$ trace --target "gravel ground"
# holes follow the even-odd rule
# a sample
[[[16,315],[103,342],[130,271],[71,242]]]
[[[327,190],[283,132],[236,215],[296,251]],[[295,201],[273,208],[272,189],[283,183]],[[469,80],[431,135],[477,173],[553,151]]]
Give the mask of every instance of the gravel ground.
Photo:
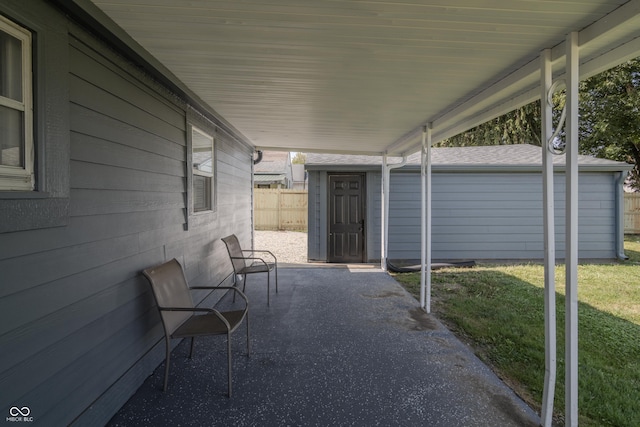
[[[255,231],[255,249],[260,250],[269,250],[277,257],[278,263],[307,263],[307,232],[279,231]]]

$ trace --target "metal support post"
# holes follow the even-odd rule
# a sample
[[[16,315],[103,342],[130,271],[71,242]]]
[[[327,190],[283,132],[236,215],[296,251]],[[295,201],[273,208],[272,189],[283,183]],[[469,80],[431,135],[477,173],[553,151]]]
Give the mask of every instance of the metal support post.
[[[388,244],[389,212],[390,190],[390,174],[392,169],[400,168],[406,164],[407,160],[407,156],[405,155],[400,163],[392,164],[387,164],[387,154],[385,153],[383,157],[382,172],[382,213],[381,211],[382,219],[381,252],[381,267],[383,271],[387,271]]]
[[[540,54],[541,82],[541,123],[543,147],[542,152],[543,176],[543,213],[544,235],[545,325],[545,373],[541,420],[544,427],[551,427],[553,414],[557,364],[556,323],[555,274],[555,253],[554,182],[553,155],[549,148],[553,134],[552,123],[552,106],[548,101],[553,96],[552,88],[551,51],[547,49]]]
[[[565,258],[566,262],[565,307],[565,359],[566,363],[565,380],[565,425],[573,427],[578,425],[578,298],[577,291],[578,279],[577,275],[578,255],[578,145],[579,141],[578,130],[578,97],[579,65],[578,32],[573,32],[568,35],[566,40],[567,90],[566,102],[567,106],[566,143],[567,147],[566,154],[566,245]]]
[[[432,252],[431,248],[432,232],[432,192],[431,149],[432,139],[431,141],[432,128],[431,124],[423,128],[421,156],[421,262],[421,274],[420,301],[421,307],[430,313],[431,297],[431,266]]]
[[[387,254],[387,222],[387,201],[388,185],[387,158],[387,154],[385,153],[382,158],[381,179],[381,200],[382,204],[381,209],[381,268],[383,271],[387,271],[387,264],[386,260]]]

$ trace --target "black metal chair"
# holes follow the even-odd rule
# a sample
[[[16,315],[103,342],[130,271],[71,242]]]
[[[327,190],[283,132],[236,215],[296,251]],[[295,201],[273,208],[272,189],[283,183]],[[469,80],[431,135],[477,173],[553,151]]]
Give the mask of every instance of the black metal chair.
[[[189,358],[192,357],[195,337],[214,335],[227,335],[228,389],[228,396],[231,397],[232,391],[231,335],[246,318],[247,336],[247,356],[250,356],[250,341],[248,311],[248,302],[246,296],[235,287],[207,286],[189,287],[181,265],[174,259],[161,265],[144,270],[143,274],[150,282],[157,305],[160,312],[165,333],[166,353],[164,384],[164,392],[168,387],[168,380],[171,354],[170,341],[174,338],[191,338],[191,344]],[[191,295],[191,289],[230,290],[244,298],[244,309],[238,310],[221,312],[212,308],[205,308],[195,307]]]
[[[236,235],[231,235],[221,239],[226,245],[228,251],[235,275],[241,275],[243,278],[243,291],[245,291],[247,276],[251,274],[262,273],[267,273],[267,297],[268,305],[270,305],[270,275],[271,271],[275,271],[275,278],[276,294],[278,290],[277,260],[273,253],[267,250],[243,250],[240,245]],[[262,257],[256,257],[255,254],[268,254],[273,260],[266,260]],[[249,253],[249,257],[244,255]]]

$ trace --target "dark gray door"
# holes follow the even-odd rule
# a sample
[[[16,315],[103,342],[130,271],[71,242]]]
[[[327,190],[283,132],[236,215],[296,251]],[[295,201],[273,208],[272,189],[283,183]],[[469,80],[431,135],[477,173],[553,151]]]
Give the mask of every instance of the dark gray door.
[[[328,258],[329,262],[359,263],[364,261],[364,222],[364,174],[331,174],[329,178],[329,215]]]

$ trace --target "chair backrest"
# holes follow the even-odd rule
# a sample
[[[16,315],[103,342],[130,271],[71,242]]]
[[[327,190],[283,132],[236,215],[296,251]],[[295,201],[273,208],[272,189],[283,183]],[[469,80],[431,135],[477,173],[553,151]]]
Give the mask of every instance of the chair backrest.
[[[179,262],[175,258],[163,264],[144,270],[143,274],[151,284],[153,293],[158,307],[174,307],[193,308],[194,306],[190,291],[182,268]],[[192,312],[170,311],[165,311],[161,310],[160,312],[166,333],[171,334],[185,321],[194,314]]]
[[[222,240],[225,244],[233,265],[234,270],[236,273],[246,267],[246,264],[244,259],[242,250],[236,235],[232,235],[222,238]]]

